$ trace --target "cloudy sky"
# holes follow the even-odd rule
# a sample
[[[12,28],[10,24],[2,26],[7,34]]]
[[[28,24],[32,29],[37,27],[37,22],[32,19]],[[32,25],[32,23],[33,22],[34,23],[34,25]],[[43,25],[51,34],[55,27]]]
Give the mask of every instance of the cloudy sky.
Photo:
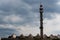
[[[56,34],[54,35],[60,34],[60,0],[0,0],[0,37],[6,37],[14,33],[17,35],[24,34],[25,35],[29,35],[30,34],[35,35],[39,33],[40,33],[39,26],[39,18],[40,20],[39,15],[39,11],[40,3],[42,3],[44,8],[44,14],[43,12],[44,18],[44,34],[50,35],[51,34]]]

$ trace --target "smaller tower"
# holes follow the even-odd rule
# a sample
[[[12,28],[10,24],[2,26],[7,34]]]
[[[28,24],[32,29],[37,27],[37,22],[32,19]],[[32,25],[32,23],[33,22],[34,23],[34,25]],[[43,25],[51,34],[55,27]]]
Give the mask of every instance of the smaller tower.
[[[40,5],[40,32],[41,40],[43,40],[43,5]]]

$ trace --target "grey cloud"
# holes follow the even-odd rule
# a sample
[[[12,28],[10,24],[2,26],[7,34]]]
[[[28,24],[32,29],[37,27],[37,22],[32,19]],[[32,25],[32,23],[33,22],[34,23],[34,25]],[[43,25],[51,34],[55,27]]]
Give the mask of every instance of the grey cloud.
[[[0,24],[6,24],[19,25],[27,25],[25,24],[35,25],[39,26],[39,23],[36,21],[39,21],[39,14],[40,2],[42,1],[44,8],[44,18],[49,18],[50,20],[51,16],[50,17],[51,14],[49,13],[55,12],[59,12],[57,9],[56,11],[57,7],[55,3],[58,1],[56,0],[7,0],[5,1],[3,0],[0,5],[0,16],[1,14],[0,18],[1,16],[0,20]],[[15,23],[10,21],[6,22],[8,21],[3,21],[3,17],[4,18],[7,16],[13,15],[13,14],[17,16],[21,16],[24,20],[22,22],[20,21]],[[38,17],[35,16],[36,14],[37,16]],[[4,2],[3,3],[3,1],[4,1]],[[59,7],[58,8],[59,10]],[[1,13],[1,11],[2,11],[2,12]]]
[[[13,29],[1,28],[0,29],[0,37],[8,37],[8,36],[13,34],[14,32],[16,35],[16,31],[18,35],[18,31],[17,31]]]
[[[1,16],[0,17],[2,17],[0,18],[1,20],[0,20],[0,25],[10,24],[10,25],[8,25],[8,27],[4,29],[4,27],[7,27],[5,26],[3,27],[3,28],[2,27],[0,27],[1,28],[0,31],[1,33],[3,33],[3,34],[1,34],[1,38],[3,36],[9,35],[13,33],[19,34],[18,33],[16,33],[17,31],[16,29],[14,29],[15,27],[12,27],[12,28],[8,28],[10,25],[16,25],[16,28],[18,26],[20,27],[19,25],[26,25],[26,24],[29,24],[32,25],[32,26],[35,25],[36,23],[34,23],[34,21],[36,22],[35,20],[39,18],[39,15],[38,14],[39,14],[38,11],[39,10],[39,5],[40,5],[40,3],[38,3],[39,2],[39,0],[38,1],[34,0],[33,1],[31,0],[31,1],[29,0],[30,1],[30,3],[29,2],[27,2],[28,0],[25,1],[25,0],[6,0],[4,1],[4,0],[1,2],[1,0],[0,0],[0,14]],[[10,20],[9,21],[5,21],[3,20],[6,16],[15,15],[15,16],[21,16],[24,19],[22,22],[20,21],[19,22],[11,22]],[[35,15],[38,15],[38,17],[35,17]],[[32,2],[32,5],[29,4]],[[4,34],[4,31],[5,31],[5,34]],[[35,6],[34,4],[36,4]],[[39,4],[37,5],[37,4]],[[14,28],[12,29],[12,28]],[[37,3],[37,4],[36,4]],[[38,7],[38,8],[37,7]],[[3,31],[3,32],[2,31]]]
[[[47,12],[59,12],[56,10],[60,8],[55,4],[59,1],[57,0],[43,0],[45,1],[41,0],[43,5],[44,5],[44,11]]]
[[[22,0],[25,2],[31,5],[33,4],[33,5],[40,2],[40,0]]]
[[[28,7],[29,5],[27,5],[21,1],[21,3],[19,3],[20,2],[19,0],[16,1],[16,0],[15,1],[13,0],[13,1],[11,0],[10,3],[9,0],[8,1],[7,0],[4,2],[4,1],[1,3],[1,5],[0,5],[0,11],[3,11],[0,13],[0,15],[3,15],[1,16],[2,18],[1,18],[0,24],[8,23],[7,24],[10,23],[10,24],[15,24],[11,22],[8,22],[9,23],[5,22],[3,20],[4,17],[8,15],[9,16],[9,15],[15,14],[15,15],[21,15],[21,16],[26,18],[27,16],[30,16],[28,15],[29,14],[29,11],[28,11],[29,10],[29,7]],[[16,24],[19,24],[19,23],[16,23]],[[27,21],[27,19],[25,19]],[[7,1],[7,3],[6,2]],[[11,2],[13,2],[11,3]],[[4,3],[3,2],[4,2]],[[24,6],[24,7],[23,6]],[[2,17],[3,16],[3,17]],[[21,23],[21,22],[20,23]],[[23,22],[22,22],[23,23]]]

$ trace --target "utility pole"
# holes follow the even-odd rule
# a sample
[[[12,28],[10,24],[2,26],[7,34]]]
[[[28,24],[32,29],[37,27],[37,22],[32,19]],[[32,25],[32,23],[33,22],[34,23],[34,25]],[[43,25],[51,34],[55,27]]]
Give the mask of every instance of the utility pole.
[[[40,5],[40,32],[41,40],[43,40],[43,5]]]

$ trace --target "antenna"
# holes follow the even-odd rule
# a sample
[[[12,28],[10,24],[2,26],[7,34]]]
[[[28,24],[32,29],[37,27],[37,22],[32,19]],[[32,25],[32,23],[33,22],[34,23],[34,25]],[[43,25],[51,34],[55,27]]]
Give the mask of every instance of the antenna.
[[[42,0],[40,0],[40,5],[42,5]]]
[[[40,32],[41,40],[43,40],[43,6],[41,2],[40,3]]]

